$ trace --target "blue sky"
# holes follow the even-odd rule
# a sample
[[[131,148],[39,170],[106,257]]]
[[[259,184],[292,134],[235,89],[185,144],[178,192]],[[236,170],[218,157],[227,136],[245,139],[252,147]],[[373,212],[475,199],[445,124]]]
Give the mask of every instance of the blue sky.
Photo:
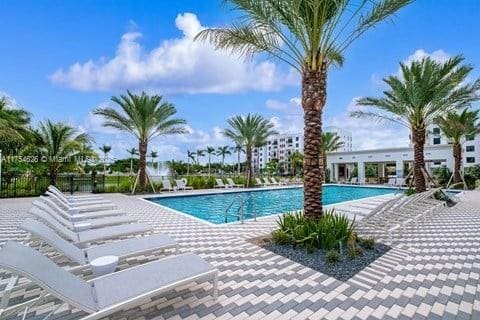
[[[124,156],[124,149],[135,146],[134,140],[102,128],[99,120],[89,114],[91,110],[108,102],[111,96],[121,94],[128,88],[138,91],[143,89],[160,94],[178,107],[178,115],[188,121],[191,134],[172,139],[164,138],[154,141],[152,148],[159,151],[163,159],[184,158],[185,150],[204,146],[208,144],[219,145],[230,143],[219,134],[229,116],[251,112],[258,112],[273,120],[280,131],[301,131],[301,109],[297,104],[299,94],[298,77],[285,65],[259,57],[252,60],[242,61],[223,52],[215,52],[208,46],[192,42],[191,37],[201,28],[228,24],[235,16],[215,0],[187,1],[118,1],[2,0],[0,4],[0,90],[33,114],[36,122],[48,118],[69,122],[93,134],[97,145],[107,143],[113,145],[115,156]],[[390,125],[381,125],[350,119],[347,112],[354,107],[356,97],[378,94],[382,90],[381,77],[398,72],[398,63],[428,55],[440,60],[452,55],[463,54],[468,62],[477,66],[471,78],[480,77],[480,52],[478,42],[478,22],[480,18],[480,1],[420,0],[400,12],[394,22],[382,24],[355,43],[347,53],[344,68],[332,70],[329,75],[328,101],[325,113],[325,124],[337,125],[353,132],[354,148],[361,149],[408,143],[408,132]]]

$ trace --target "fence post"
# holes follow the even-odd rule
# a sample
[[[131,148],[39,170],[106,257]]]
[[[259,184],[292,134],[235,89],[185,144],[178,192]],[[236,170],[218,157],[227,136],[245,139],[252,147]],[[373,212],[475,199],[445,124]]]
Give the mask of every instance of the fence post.
[[[92,183],[91,187],[92,193],[96,193],[97,184],[96,177],[96,171],[94,170],[92,170],[91,179],[92,177]]]
[[[70,175],[70,192],[73,196],[74,190],[74,176],[72,175]]]

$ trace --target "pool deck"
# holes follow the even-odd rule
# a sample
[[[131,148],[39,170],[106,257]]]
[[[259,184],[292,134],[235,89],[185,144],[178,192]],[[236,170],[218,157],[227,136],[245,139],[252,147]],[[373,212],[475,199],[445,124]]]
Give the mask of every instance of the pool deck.
[[[107,194],[103,195],[141,221],[151,224],[156,231],[168,234],[176,239],[181,245],[180,252],[193,252],[200,255],[219,269],[219,298],[215,302],[211,297],[211,283],[206,282],[184,286],[135,308],[112,315],[110,319],[331,319],[480,319],[480,192],[472,191],[465,195],[462,202],[451,208],[445,208],[434,216],[407,231],[402,238],[396,238],[392,249],[365,269],[347,281],[343,282],[284,258],[250,243],[247,239],[269,233],[275,227],[276,216],[270,216],[254,221],[216,225],[205,223],[186,215],[182,215],[134,196]],[[32,198],[0,200],[0,243],[10,239],[21,241],[27,235],[17,227],[26,217]],[[388,196],[382,196],[339,205],[360,208],[366,212],[377,203],[387,200]],[[45,315],[58,305],[59,300],[52,300],[28,313],[27,319],[35,319],[40,315]],[[77,310],[63,307],[55,313],[54,319],[79,319],[87,314]],[[17,299],[38,295],[38,289],[18,292]],[[134,265],[155,257],[142,256],[127,260],[129,265]],[[0,281],[0,289],[5,283],[5,279]]]

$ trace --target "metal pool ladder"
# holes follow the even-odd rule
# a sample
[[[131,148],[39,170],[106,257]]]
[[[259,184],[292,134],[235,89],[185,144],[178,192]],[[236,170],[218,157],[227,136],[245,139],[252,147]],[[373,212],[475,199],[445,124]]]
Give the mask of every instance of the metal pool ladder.
[[[228,221],[228,216],[232,216],[236,217],[239,222],[240,220],[242,225],[244,222],[245,210],[245,206],[246,202],[250,199],[252,199],[253,209],[253,213],[254,221],[257,221],[257,216],[255,202],[255,198],[254,198],[252,193],[249,193],[245,199],[242,198],[239,194],[236,199],[234,199],[226,209],[224,213],[224,219],[226,224]],[[236,202],[240,202],[239,208],[237,209],[236,213],[230,213],[228,212],[233,206]]]

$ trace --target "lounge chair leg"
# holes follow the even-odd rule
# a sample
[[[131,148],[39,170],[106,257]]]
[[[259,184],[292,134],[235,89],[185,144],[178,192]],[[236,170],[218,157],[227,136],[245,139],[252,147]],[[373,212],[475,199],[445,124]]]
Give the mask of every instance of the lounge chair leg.
[[[216,301],[218,298],[218,272],[219,271],[215,272],[213,283],[213,299]]]

